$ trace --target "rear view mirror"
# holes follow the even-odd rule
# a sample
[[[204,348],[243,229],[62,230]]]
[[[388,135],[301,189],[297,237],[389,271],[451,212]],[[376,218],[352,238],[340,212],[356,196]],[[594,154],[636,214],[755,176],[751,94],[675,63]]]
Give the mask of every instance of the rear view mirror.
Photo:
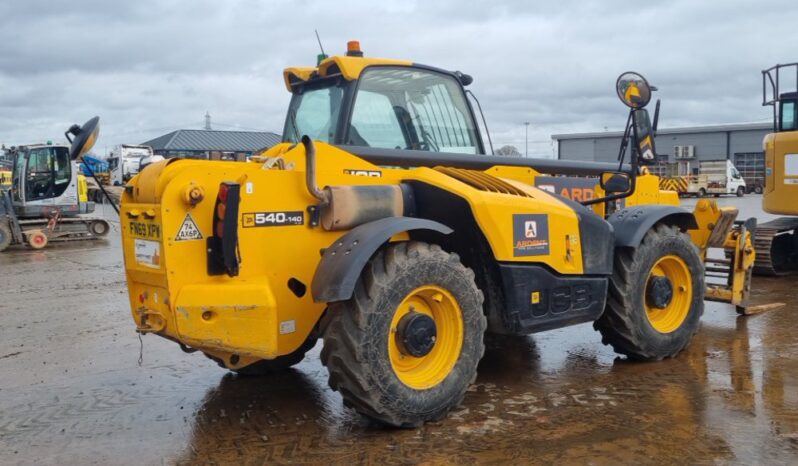
[[[70,158],[73,160],[78,159],[91,150],[96,142],[99,135],[99,117],[96,116],[86,122],[83,126],[73,125],[65,134],[67,140],[71,143],[70,152]],[[74,140],[70,135],[74,135]]]
[[[620,75],[616,82],[616,91],[621,101],[630,108],[636,109],[640,109],[646,106],[650,102],[652,89],[646,79],[640,74],[633,72],[627,72]]]
[[[628,192],[631,188],[630,178],[628,174],[621,172],[602,172],[600,179],[600,186],[607,194],[622,193]]]

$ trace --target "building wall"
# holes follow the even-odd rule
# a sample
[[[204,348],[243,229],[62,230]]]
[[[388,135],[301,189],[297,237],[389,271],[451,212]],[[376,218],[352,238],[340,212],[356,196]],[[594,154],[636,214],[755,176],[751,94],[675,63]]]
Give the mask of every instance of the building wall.
[[[655,143],[657,151],[660,156],[668,155],[668,161],[674,162],[674,145],[695,145],[695,160],[713,160],[729,158],[733,160],[736,153],[762,152],[762,140],[769,130],[743,130],[718,132],[661,134],[657,136]],[[577,160],[607,162],[617,161],[618,153],[621,137],[617,136],[608,137],[580,138],[570,139],[564,138],[559,140],[559,158],[566,160]]]

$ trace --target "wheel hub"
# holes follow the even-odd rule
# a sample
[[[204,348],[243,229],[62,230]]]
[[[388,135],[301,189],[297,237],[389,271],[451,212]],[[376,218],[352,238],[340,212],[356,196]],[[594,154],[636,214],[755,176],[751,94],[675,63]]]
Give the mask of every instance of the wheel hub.
[[[662,309],[666,308],[671,302],[673,298],[673,286],[670,280],[664,276],[654,276],[651,277],[647,286],[647,300],[650,306]]]
[[[435,322],[430,316],[415,311],[411,311],[400,319],[395,336],[397,345],[402,353],[416,357],[422,357],[430,353],[434,346],[437,336],[437,330]]]

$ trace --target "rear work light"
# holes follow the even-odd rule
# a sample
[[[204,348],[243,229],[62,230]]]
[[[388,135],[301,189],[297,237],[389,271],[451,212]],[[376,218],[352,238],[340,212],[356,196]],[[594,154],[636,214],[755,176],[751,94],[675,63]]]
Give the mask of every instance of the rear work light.
[[[219,275],[226,274],[231,277],[237,276],[239,272],[240,259],[238,247],[238,217],[240,197],[240,184],[232,182],[221,182],[214,209],[213,224],[213,235],[207,238],[208,259],[207,263],[208,275]]]

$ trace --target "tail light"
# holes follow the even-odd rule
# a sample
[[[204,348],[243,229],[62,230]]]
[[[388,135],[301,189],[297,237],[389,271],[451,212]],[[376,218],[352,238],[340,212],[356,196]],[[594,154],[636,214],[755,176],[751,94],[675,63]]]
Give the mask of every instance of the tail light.
[[[226,274],[231,277],[238,276],[240,260],[238,248],[238,216],[240,197],[240,184],[232,182],[221,182],[214,209],[213,224],[213,235],[207,238],[208,262],[208,275],[219,275]]]

